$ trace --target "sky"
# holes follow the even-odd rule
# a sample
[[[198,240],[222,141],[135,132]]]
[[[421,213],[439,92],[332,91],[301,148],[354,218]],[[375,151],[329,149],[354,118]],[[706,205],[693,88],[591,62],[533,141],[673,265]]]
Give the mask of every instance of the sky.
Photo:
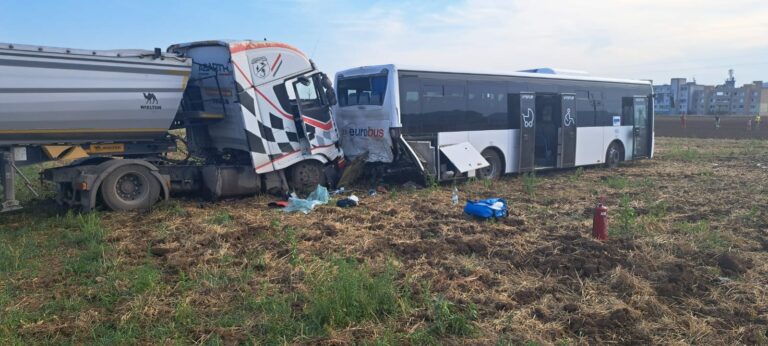
[[[721,84],[732,67],[738,85],[757,80],[768,81],[768,0],[447,0],[443,1],[303,0],[262,1],[248,0],[125,0],[119,1],[31,0],[0,0],[0,42],[89,49],[164,48],[175,43],[214,39],[265,39],[292,44],[305,52],[328,74],[356,66],[394,63],[472,71],[512,71],[541,67],[550,67],[584,71],[596,76],[653,80],[655,84],[666,83],[673,77],[694,78],[701,84]]]

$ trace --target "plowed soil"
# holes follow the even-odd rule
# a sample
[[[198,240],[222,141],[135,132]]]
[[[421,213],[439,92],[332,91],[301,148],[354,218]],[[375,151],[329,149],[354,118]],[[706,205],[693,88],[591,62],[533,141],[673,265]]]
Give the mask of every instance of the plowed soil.
[[[443,335],[438,338],[440,344],[701,344],[721,345],[767,343],[768,335],[768,142],[749,141],[657,138],[656,158],[626,163],[616,169],[590,168],[541,173],[532,180],[512,175],[490,184],[480,181],[457,184],[461,198],[504,197],[509,203],[510,217],[491,222],[472,219],[450,203],[452,185],[421,189],[387,186],[389,193],[370,196],[360,188],[361,205],[351,209],[325,205],[308,214],[288,214],[265,206],[274,197],[266,196],[212,203],[190,200],[146,213],[100,213],[113,252],[108,255],[122,265],[148,263],[158,267],[164,287],[178,287],[185,277],[196,277],[213,270],[236,273],[254,261],[253,253],[263,254],[254,277],[245,285],[226,284],[205,286],[179,296],[173,288],[151,296],[150,301],[124,301],[109,314],[97,309],[90,315],[79,313],[44,318],[19,331],[20,335],[85,335],[89,324],[118,323],[142,305],[143,326],[171,319],[181,303],[210,318],[231,307],[233,294],[259,295],[303,291],[314,263],[333,258],[352,258],[378,271],[387,266],[395,268],[397,285],[417,295],[426,288],[461,307],[476,306],[475,333],[468,336]],[[375,340],[391,332],[399,343],[410,343],[409,334],[429,323],[428,312],[417,308],[388,321],[373,322],[330,331],[322,338],[284,340],[288,343],[348,344]],[[79,294],[62,288],[63,276],[30,276],[14,278],[19,301],[46,299],[55,294]],[[244,321],[227,328],[213,328],[203,323],[180,337],[188,342],[203,342],[213,335],[228,344],[244,342],[257,329]],[[599,196],[604,196],[609,215],[610,240],[600,242],[591,238],[592,213]],[[6,228],[29,220],[20,216],[2,220]],[[295,247],[285,240],[286,229],[296,229]],[[5,303],[2,309],[26,309],[30,305]],[[209,221],[226,212],[229,221],[218,224]],[[138,338],[142,342],[161,342],[148,336]]]

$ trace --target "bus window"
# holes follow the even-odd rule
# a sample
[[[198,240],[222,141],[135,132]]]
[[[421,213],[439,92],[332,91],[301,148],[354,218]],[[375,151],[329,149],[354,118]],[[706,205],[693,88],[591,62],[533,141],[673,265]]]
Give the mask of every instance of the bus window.
[[[480,130],[497,129],[504,129],[509,128],[509,118],[507,115],[507,107],[506,90],[505,83],[495,82],[472,81],[468,83],[467,92],[467,113],[466,120],[472,129]]]
[[[401,120],[404,133],[414,132],[414,133],[419,131],[421,126],[420,120],[421,114],[420,82],[418,78],[408,77],[401,77],[399,82],[401,109]]]
[[[593,102],[590,100],[588,91],[580,90],[576,90],[576,100],[577,122],[577,127],[588,127],[595,126],[595,110]]]
[[[458,129],[463,129],[466,109],[466,103],[465,82],[456,82],[447,80],[423,79],[421,91],[422,101],[422,116],[423,126],[422,130],[429,132],[454,131]]]
[[[387,86],[387,72],[385,71],[381,74],[339,79],[337,88],[338,90],[339,106],[342,107],[358,105],[383,105],[385,95]]]
[[[603,124],[600,125],[605,126],[613,126],[613,116],[622,116],[622,109],[621,107],[623,90],[614,88],[606,87],[604,94],[604,107],[607,114],[607,118]]]

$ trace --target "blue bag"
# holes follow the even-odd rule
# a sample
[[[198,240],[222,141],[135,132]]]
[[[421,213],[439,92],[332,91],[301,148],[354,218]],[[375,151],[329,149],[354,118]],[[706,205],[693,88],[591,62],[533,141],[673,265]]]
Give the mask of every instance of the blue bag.
[[[464,209],[464,212],[469,215],[484,219],[494,218],[495,219],[508,216],[507,203],[503,198],[492,198],[478,201],[467,200],[467,203]]]

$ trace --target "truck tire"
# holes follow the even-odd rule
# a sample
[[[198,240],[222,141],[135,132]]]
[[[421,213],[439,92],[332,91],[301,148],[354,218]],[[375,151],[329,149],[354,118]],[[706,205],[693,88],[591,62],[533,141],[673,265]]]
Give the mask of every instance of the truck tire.
[[[497,151],[493,149],[484,149],[481,154],[486,161],[490,164],[490,166],[477,170],[477,177],[481,179],[486,179],[495,180],[499,178],[503,173],[504,168],[503,163],[501,157]]]
[[[135,165],[128,165],[117,168],[113,171],[105,178],[100,187],[101,196],[106,205],[112,210],[117,211],[122,211],[142,209],[147,209],[151,207],[158,201],[161,190],[160,184],[157,180],[146,167]]]
[[[290,171],[290,184],[292,189],[299,192],[309,192],[314,190],[317,185],[325,185],[327,180],[324,171],[323,166],[320,162],[312,160],[305,160],[294,165]]]

